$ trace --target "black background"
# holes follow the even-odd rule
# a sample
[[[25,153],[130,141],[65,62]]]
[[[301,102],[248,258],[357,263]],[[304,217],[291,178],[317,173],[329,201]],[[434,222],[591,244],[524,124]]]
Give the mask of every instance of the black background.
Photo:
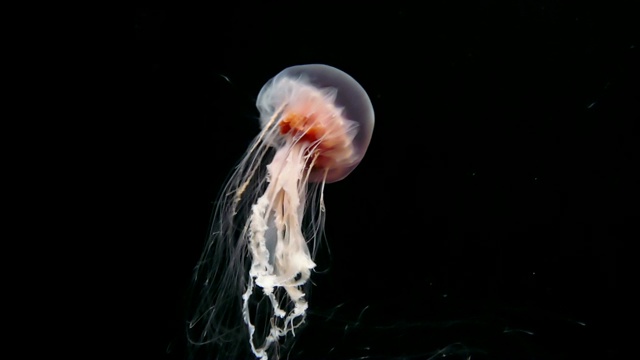
[[[204,245],[214,202],[227,176],[259,129],[254,99],[264,83],[287,66],[324,62],[349,73],[369,92],[377,117],[371,145],[362,163],[346,180],[325,186],[327,211],[326,232],[331,255],[318,258],[320,274],[314,274],[308,326],[298,334],[298,342],[285,352],[292,358],[428,358],[439,351],[455,359],[617,359],[622,320],[617,261],[636,220],[637,158],[632,153],[638,116],[637,35],[633,30],[631,9],[608,2],[537,1],[467,1],[350,3],[312,2],[286,5],[282,3],[192,6],[176,2],[162,2],[136,8],[135,29],[136,82],[134,86],[143,150],[136,167],[143,176],[139,187],[148,205],[148,231],[136,241],[147,250],[140,281],[145,283],[141,312],[152,315],[147,323],[137,324],[150,358],[185,359],[185,306],[191,272]]]

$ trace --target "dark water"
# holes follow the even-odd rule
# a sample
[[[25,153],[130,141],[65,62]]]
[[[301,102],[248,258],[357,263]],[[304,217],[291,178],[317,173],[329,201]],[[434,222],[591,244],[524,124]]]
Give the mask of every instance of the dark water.
[[[309,63],[327,63],[352,75],[369,93],[377,116],[370,149],[361,164],[346,180],[325,187],[327,244],[318,257],[320,273],[314,274],[307,325],[280,352],[282,359],[617,359],[621,352],[621,326],[625,310],[620,292],[618,261],[636,220],[637,157],[632,152],[632,135],[636,128],[638,83],[637,71],[638,39],[631,30],[631,12],[613,5],[542,1],[440,3],[420,5],[400,1],[364,6],[320,4],[192,7],[170,3],[136,8],[136,62],[140,76],[138,103],[147,116],[139,120],[147,130],[145,166],[149,179],[151,214],[161,226],[150,231],[147,243],[154,253],[145,260],[151,285],[143,312],[154,314],[142,327],[149,358],[186,359],[185,316],[190,275],[204,244],[214,202],[224,181],[259,129],[254,100],[263,83],[287,66]],[[202,349],[195,358],[216,358]]]

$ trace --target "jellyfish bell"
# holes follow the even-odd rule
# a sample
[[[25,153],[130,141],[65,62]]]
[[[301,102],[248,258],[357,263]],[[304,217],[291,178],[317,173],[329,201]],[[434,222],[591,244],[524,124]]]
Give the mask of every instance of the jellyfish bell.
[[[323,184],[342,180],[361,162],[370,141],[374,123],[373,107],[365,91],[352,77],[337,69],[326,65],[313,64],[288,67],[266,83],[258,95],[257,102],[262,130],[256,137],[227,182],[215,210],[210,235],[194,275],[194,280],[202,284],[196,289],[200,297],[189,326],[196,334],[190,334],[191,344],[213,344],[219,356],[226,358],[241,358],[241,342],[249,347],[254,356],[261,359],[276,355],[279,342],[303,323],[306,314],[308,281],[312,270],[316,265],[309,247],[316,249],[324,221]]]
[[[309,64],[289,67],[282,71],[264,85],[257,98],[256,105],[260,113],[260,121],[263,128],[269,124],[273,117],[279,115],[281,133],[286,135],[293,129],[293,134],[300,133],[304,134],[303,139],[310,141],[319,140],[319,158],[310,174],[309,180],[314,182],[323,181],[330,183],[338,181],[346,177],[362,160],[370,142],[374,125],[374,111],[370,100],[366,92],[358,82],[346,73],[333,67],[320,64]]]

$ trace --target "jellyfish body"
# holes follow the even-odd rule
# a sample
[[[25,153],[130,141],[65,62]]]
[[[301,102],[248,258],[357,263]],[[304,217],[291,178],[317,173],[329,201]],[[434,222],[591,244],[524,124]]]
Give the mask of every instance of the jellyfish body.
[[[256,137],[225,186],[215,210],[211,233],[204,252],[195,272],[196,288],[199,301],[189,327],[199,335],[189,337],[193,344],[213,344],[220,357],[240,356],[243,338],[247,339],[252,353],[258,358],[277,357],[277,343],[303,323],[308,305],[305,288],[315,264],[313,258],[324,224],[324,202],[322,192],[325,184],[341,180],[349,174],[363,158],[371,138],[374,122],[373,108],[365,91],[352,77],[337,69],[326,65],[312,64],[287,68],[266,83],[258,95],[257,102],[262,130]]]

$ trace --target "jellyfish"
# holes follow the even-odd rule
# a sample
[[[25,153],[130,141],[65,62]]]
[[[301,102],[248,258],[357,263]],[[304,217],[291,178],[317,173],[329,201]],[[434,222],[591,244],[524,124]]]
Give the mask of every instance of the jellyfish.
[[[224,358],[244,358],[251,355],[260,359],[277,358],[279,343],[295,335],[296,328],[303,324],[308,306],[308,293],[311,273],[316,266],[314,258],[323,235],[325,208],[323,192],[325,184],[339,181],[353,171],[363,158],[370,142],[374,125],[374,111],[368,95],[359,83],[346,73],[333,67],[318,63],[288,67],[267,82],[258,94],[256,105],[259,111],[261,129],[228,179],[215,206],[210,234],[201,257],[194,271],[194,296],[196,303],[188,325],[188,337],[192,346],[210,345],[217,356]]]

